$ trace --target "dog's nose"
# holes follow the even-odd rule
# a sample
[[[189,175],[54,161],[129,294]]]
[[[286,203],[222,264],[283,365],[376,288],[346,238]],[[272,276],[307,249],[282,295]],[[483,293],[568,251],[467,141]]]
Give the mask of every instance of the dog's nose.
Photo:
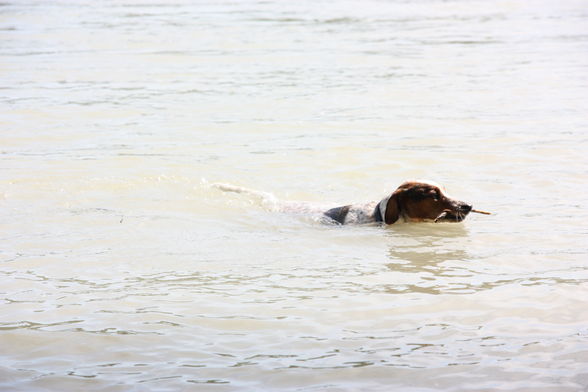
[[[472,209],[473,208],[472,205],[466,204],[464,203],[460,205],[460,211],[465,213],[469,213]]]

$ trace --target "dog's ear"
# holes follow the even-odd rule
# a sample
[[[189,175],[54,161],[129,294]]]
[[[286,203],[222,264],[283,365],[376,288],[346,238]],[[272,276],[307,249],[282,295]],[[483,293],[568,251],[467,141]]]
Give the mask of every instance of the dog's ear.
[[[398,188],[390,197],[386,206],[386,210],[384,220],[385,224],[392,224],[396,222],[400,218],[401,210],[401,197],[405,189]]]

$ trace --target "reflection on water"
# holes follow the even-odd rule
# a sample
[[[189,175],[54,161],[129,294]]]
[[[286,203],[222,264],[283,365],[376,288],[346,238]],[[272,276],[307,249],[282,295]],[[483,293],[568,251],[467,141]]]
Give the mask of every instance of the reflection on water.
[[[397,293],[418,292],[430,294],[455,293],[466,293],[471,292],[471,287],[464,286],[462,282],[466,282],[477,272],[470,270],[472,256],[467,253],[468,231],[465,225],[461,224],[406,224],[388,229],[388,236],[391,244],[388,250],[388,254],[391,262],[386,265],[392,271],[419,275],[419,281],[415,283],[397,286],[389,285],[386,291],[390,293]]]
[[[580,285],[588,281],[583,275],[576,277],[567,273],[566,265],[541,273],[535,270],[525,272],[507,273],[492,269],[491,265],[479,262],[484,258],[468,250],[468,245],[473,241],[469,236],[467,227],[459,224],[407,224],[388,229],[389,246],[388,253],[391,262],[385,265],[392,271],[414,275],[410,280],[414,283],[400,285],[392,284],[386,285],[385,292],[396,294],[414,292],[433,294],[469,294],[480,291],[490,290],[500,287],[512,286],[559,285],[563,284]]]

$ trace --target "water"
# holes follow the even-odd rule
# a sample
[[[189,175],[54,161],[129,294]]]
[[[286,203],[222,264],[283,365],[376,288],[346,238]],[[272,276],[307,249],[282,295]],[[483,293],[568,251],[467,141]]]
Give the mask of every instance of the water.
[[[10,391],[170,391],[187,390],[210,391],[586,391],[588,387],[588,325],[587,214],[588,4],[584,1],[468,1],[464,0],[292,2],[10,1],[0,3],[0,274],[0,389]],[[444,184],[450,193],[494,214],[470,216],[463,224],[404,224],[389,226],[336,227],[323,225],[310,216],[282,214],[245,195],[223,193],[208,184],[219,181],[269,192],[278,199],[335,205],[378,200],[410,178],[428,178]]]

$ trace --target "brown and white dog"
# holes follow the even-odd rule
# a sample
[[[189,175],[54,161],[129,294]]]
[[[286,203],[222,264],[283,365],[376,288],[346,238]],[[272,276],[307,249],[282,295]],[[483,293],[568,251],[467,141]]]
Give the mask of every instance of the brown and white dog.
[[[432,181],[420,181],[407,181],[402,184],[389,196],[377,203],[370,203],[363,205],[349,205],[333,208],[323,213],[326,217],[339,224],[360,224],[376,222],[388,224],[393,224],[399,221],[416,222],[428,221],[439,222],[461,222],[472,210],[472,205],[449,197],[439,185]]]
[[[418,180],[404,182],[389,196],[380,201],[358,205],[354,204],[328,209],[327,211],[311,206],[307,203],[289,202],[278,202],[272,194],[227,184],[212,184],[212,186],[227,192],[243,193],[260,199],[262,206],[268,207],[273,210],[289,213],[316,214],[321,214],[323,222],[334,224],[363,224],[374,223],[393,224],[400,221],[413,222],[429,221],[434,222],[462,222],[470,212],[489,213],[472,209],[472,205],[452,198],[437,184],[431,181]]]

